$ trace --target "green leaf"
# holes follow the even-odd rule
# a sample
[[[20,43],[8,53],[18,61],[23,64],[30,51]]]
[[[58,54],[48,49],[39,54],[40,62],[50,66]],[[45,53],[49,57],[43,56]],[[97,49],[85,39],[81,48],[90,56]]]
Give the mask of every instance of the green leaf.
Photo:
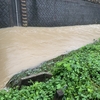
[[[69,71],[73,70],[72,69],[69,63],[68,64],[64,64],[64,67]]]
[[[61,85],[59,83],[57,86],[57,89],[61,89]]]

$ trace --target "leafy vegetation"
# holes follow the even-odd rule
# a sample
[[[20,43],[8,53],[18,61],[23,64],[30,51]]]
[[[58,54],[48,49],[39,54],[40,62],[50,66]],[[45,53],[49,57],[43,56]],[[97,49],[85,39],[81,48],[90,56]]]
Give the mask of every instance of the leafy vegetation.
[[[92,44],[87,45],[75,51],[70,52],[70,53],[59,57],[47,62],[43,63],[40,68],[39,68],[29,73],[35,73],[43,71],[49,71],[53,73],[53,77],[52,78],[48,80],[48,79],[44,82],[33,82],[33,85],[29,86],[21,86],[23,87],[19,90],[18,91],[17,87],[13,88],[11,88],[7,91],[5,90],[1,90],[0,93],[0,100],[52,100],[55,93],[57,89],[62,89],[64,93],[64,95],[63,100],[100,100],[100,39]]]

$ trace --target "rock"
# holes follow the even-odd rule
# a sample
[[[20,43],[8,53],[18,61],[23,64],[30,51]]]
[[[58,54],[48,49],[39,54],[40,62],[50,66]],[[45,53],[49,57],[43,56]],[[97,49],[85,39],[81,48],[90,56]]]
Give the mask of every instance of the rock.
[[[20,79],[19,86],[20,87],[23,85],[28,86],[32,84],[33,83],[28,81],[32,80],[33,82],[37,81],[40,82],[44,82],[47,78],[51,78],[52,76],[52,74],[47,72],[43,72],[39,73],[35,75],[28,76]]]

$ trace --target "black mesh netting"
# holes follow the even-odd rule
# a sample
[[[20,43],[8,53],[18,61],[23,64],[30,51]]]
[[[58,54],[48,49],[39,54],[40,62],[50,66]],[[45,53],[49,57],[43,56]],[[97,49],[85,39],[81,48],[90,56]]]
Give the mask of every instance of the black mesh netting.
[[[28,19],[27,17],[28,26],[60,26],[77,25],[95,24],[100,24],[100,7],[99,0],[96,0],[97,3],[90,1],[96,1],[94,0],[89,1],[91,2],[86,2],[89,0],[26,0],[27,15]],[[22,22],[21,17],[22,19],[21,7],[20,0],[16,0],[17,2],[17,9],[15,5],[15,0],[0,0],[0,28],[3,27],[7,27],[17,25],[23,25]],[[18,10],[18,13],[15,11]]]
[[[9,27],[10,25],[10,20],[9,7],[9,0],[0,0],[0,28],[5,27]]]
[[[100,0],[83,0],[86,1],[93,3],[100,3]]]
[[[60,26],[71,25],[92,24],[100,23],[100,4],[88,2],[85,0],[26,0],[27,9],[28,21],[28,25],[31,26]]]

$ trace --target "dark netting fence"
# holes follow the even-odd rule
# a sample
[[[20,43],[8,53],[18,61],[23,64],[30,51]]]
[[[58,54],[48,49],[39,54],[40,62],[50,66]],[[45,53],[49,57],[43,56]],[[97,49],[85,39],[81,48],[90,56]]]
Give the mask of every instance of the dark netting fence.
[[[28,19],[28,26],[61,26],[72,25],[76,25],[93,24],[100,23],[100,6],[99,4],[94,2],[94,3],[89,2],[82,0],[26,0],[27,9]]]
[[[20,11],[19,7],[20,9],[20,2],[19,1],[21,0],[0,0],[0,28],[7,27],[16,26],[17,24],[17,13],[18,15],[18,22],[21,23],[20,18],[21,14]],[[17,8],[19,9],[16,9]]]
[[[100,3],[99,5],[100,0],[0,0],[0,27],[8,27],[16,25],[29,26],[47,26],[45,27],[60,26],[77,25],[95,24],[100,24]]]
[[[9,0],[0,0],[0,27],[9,27],[10,25],[10,13],[9,8],[10,4],[9,6]]]
[[[100,3],[100,0],[83,0],[86,1],[93,3]]]

